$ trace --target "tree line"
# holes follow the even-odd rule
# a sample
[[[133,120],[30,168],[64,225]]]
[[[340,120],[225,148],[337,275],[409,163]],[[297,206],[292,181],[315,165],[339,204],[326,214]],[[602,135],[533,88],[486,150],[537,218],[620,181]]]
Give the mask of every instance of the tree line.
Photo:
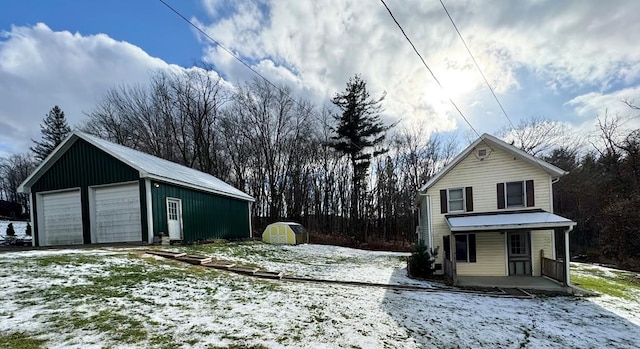
[[[204,69],[194,68],[178,72],[159,71],[144,85],[124,85],[111,89],[88,115],[80,129],[117,143],[209,173],[254,196],[256,201],[253,207],[254,230],[259,231],[270,222],[287,219],[300,222],[313,232],[349,237],[353,241],[369,242],[374,240],[415,242],[416,215],[413,204],[417,189],[451,160],[460,150],[454,137],[430,133],[427,124],[384,124],[380,118],[385,96],[370,97],[365,81],[356,75],[347,82],[345,90],[336,93],[327,105],[315,105],[308,100],[291,98],[292,92],[287,86],[277,86],[259,79],[231,86]],[[640,240],[638,233],[640,216],[636,213],[640,198],[640,130],[624,130],[627,120],[619,116],[599,117],[599,140],[586,148],[566,141],[571,131],[560,123],[541,118],[525,119],[513,129],[502,130],[499,135],[512,140],[514,145],[570,172],[554,185],[554,211],[579,223],[572,235],[572,250],[592,257],[627,262],[640,257]],[[15,188],[68,131],[62,110],[54,108],[47,115],[42,126],[43,140],[34,142],[33,153],[16,154],[2,160],[0,166],[0,197],[26,204],[26,199],[15,192]],[[627,102],[632,111],[638,108],[631,102]]]

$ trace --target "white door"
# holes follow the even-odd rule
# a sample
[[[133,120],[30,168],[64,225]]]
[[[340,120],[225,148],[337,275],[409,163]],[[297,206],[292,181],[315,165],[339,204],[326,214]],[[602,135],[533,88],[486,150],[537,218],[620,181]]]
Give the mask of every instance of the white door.
[[[95,243],[101,243],[128,242],[142,241],[142,236],[139,187],[137,183],[130,184],[96,188],[94,190],[94,207],[92,211],[94,215]]]
[[[45,246],[83,244],[83,238],[82,215],[80,190],[54,193],[38,195],[39,239],[39,245]]]
[[[167,214],[168,230],[169,236],[171,240],[182,240],[182,219],[181,200],[172,198],[167,198]]]

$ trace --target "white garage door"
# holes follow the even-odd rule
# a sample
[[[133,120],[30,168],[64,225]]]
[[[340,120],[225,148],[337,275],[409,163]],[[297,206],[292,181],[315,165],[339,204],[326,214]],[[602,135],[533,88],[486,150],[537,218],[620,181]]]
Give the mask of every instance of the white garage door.
[[[124,185],[96,188],[94,193],[95,231],[95,243],[104,243],[142,241],[141,222],[139,187],[137,183]]]
[[[44,194],[41,196],[42,204],[40,210],[42,219],[41,221],[43,229],[40,229],[40,245],[45,246],[79,244],[83,244],[82,223],[82,212],[81,207],[80,190],[67,192]]]

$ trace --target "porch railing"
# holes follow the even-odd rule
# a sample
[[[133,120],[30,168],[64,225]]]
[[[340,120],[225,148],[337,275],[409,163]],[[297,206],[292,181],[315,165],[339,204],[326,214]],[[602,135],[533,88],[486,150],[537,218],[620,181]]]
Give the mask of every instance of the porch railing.
[[[543,257],[541,258],[542,264],[542,275],[553,279],[562,283],[566,285],[565,263],[561,260],[555,260]]]

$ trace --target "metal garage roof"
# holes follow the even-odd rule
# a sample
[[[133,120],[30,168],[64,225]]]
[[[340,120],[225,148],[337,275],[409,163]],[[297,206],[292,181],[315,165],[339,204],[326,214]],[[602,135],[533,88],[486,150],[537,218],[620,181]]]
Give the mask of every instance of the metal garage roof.
[[[520,229],[540,230],[567,227],[573,227],[576,223],[566,218],[544,211],[535,211],[531,212],[490,213],[484,214],[478,214],[462,216],[450,216],[446,217],[447,222],[452,232],[483,231],[500,231]]]
[[[148,178],[231,197],[247,201],[256,201],[253,197],[209,174],[148,154],[75,130],[69,137],[53,151],[19,188],[26,192],[35,181],[79,138],[84,140],[128,165],[139,171],[141,178]]]

